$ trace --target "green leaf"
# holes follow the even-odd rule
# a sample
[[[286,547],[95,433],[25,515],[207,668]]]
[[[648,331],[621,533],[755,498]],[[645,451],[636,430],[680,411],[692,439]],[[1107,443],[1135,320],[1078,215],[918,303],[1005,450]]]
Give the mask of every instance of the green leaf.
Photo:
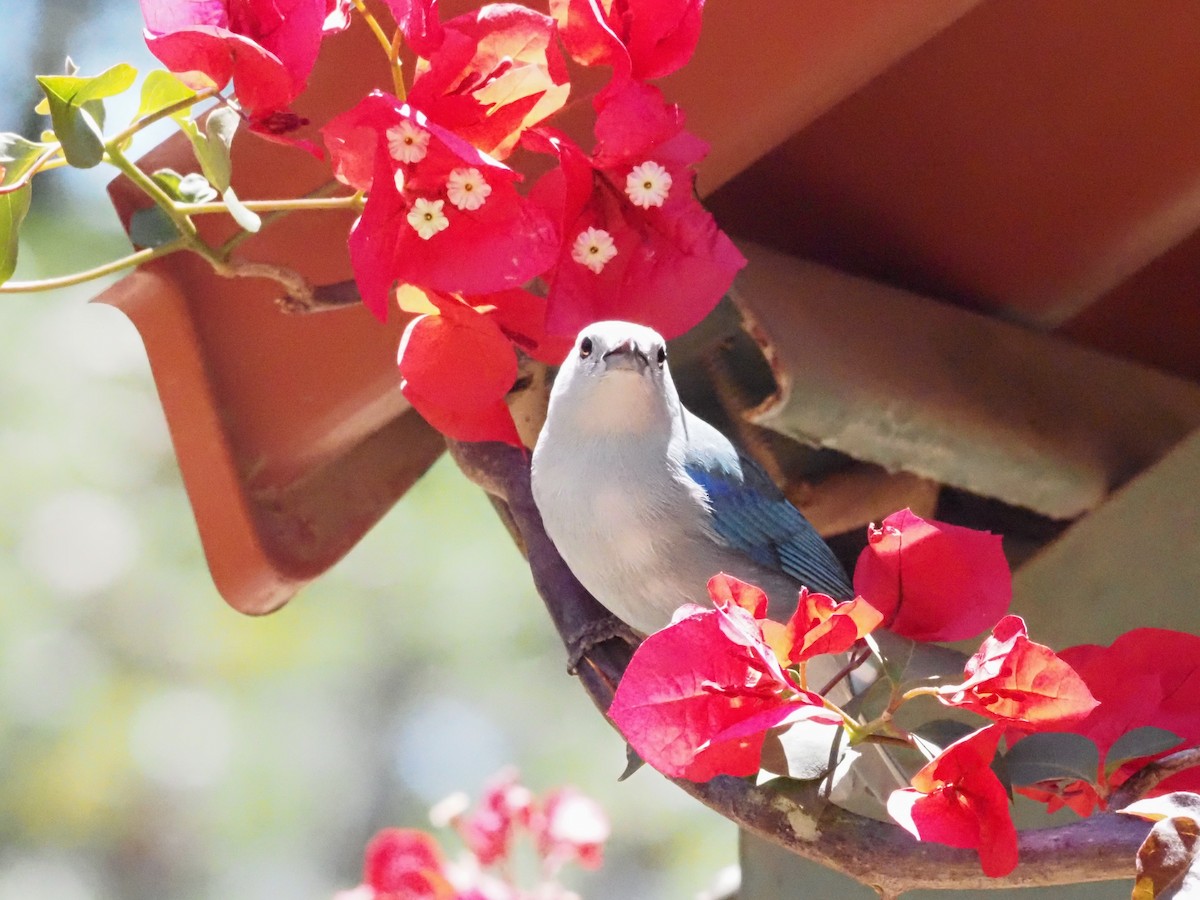
[[[165,168],[154,171],[151,176],[173,199],[189,203],[200,203],[214,201],[219,195],[203,175],[196,173],[182,175],[171,169]]]
[[[9,133],[0,133],[0,193],[16,190],[28,182],[39,166],[56,151],[57,144],[29,141],[19,134]]]
[[[261,227],[261,219],[257,214],[245,207],[235,193],[232,187],[228,187],[222,195],[222,199],[237,224],[246,231],[256,233]]]
[[[142,86],[140,101],[135,120],[153,115],[175,104],[196,96],[196,92],[183,83],[176,75],[165,70],[154,70],[147,74]],[[188,117],[190,111],[185,108],[172,113],[172,117],[178,121]]]
[[[823,776],[844,757],[848,746],[841,729],[809,722],[798,722],[784,729],[774,729],[768,733],[764,742],[760,767],[767,771],[799,780],[813,780]]]
[[[129,238],[134,245],[140,248],[151,248],[161,246],[177,239],[181,235],[168,215],[158,205],[136,211],[130,218]]]
[[[626,767],[622,774],[617,778],[618,783],[624,781],[630,777],[646,764],[630,744],[626,744]]]
[[[44,84],[42,89],[46,90],[56,138],[61,142],[66,160],[70,165],[80,168],[92,168],[103,159],[104,150],[101,126],[89,112],[63,98],[50,94],[51,88]]]
[[[1003,757],[1013,785],[1020,786],[1048,780],[1067,779],[1073,780],[1077,779],[1090,783],[1094,782],[1097,776],[1099,761],[1099,752],[1094,742],[1080,734],[1047,732],[1032,734],[1019,742]]]
[[[126,63],[118,63],[95,77],[76,77],[69,79],[80,83],[74,97],[80,104],[118,95],[129,89],[135,82],[138,70]],[[68,79],[70,76],[57,76],[57,78]]]
[[[903,682],[916,646],[916,642],[890,632],[880,630],[866,636],[865,640],[881,667],[884,675],[894,686]]]
[[[38,76],[37,80],[43,89],[57,139],[62,143],[64,154],[69,164],[82,168],[91,168],[101,161],[104,153],[103,132],[104,113],[102,99],[127,91],[136,78],[136,69],[121,62],[95,77],[83,78],[74,75],[50,76]]]
[[[29,209],[32,191],[31,185],[26,184],[19,189],[0,195],[0,283],[7,281],[15,270],[19,244],[19,228]]]
[[[230,147],[240,119],[236,110],[229,107],[220,107],[210,112],[205,121],[205,131],[201,133],[196,123],[190,120],[181,123],[182,129],[192,143],[196,157],[200,164],[205,176],[218,192],[224,192],[229,186],[231,175]]]
[[[1184,741],[1181,737],[1168,730],[1152,726],[1145,726],[1134,729],[1118,738],[1109,749],[1106,759],[1106,772],[1110,773],[1128,760],[1157,754],[1179,746]]]
[[[153,171],[150,176],[168,195],[177,200],[181,199],[179,192],[179,185],[183,177],[179,172],[169,168],[163,168]]]
[[[102,134],[105,123],[105,108],[102,100],[88,100],[79,105],[93,119]]]
[[[892,700],[894,685],[885,677],[876,679],[867,689],[856,694],[846,703],[842,705],[843,710],[853,717],[867,721],[875,719],[882,714]]]
[[[976,731],[977,727],[958,720],[948,719],[936,719],[923,724],[919,727],[920,737],[924,740],[938,747],[939,751],[944,749],[956,741]]]

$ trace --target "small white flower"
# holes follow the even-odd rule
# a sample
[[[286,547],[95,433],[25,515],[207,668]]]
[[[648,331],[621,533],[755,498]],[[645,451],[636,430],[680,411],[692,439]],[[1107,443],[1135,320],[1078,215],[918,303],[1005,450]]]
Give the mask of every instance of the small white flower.
[[[397,192],[403,193],[406,181],[403,169],[397,169],[394,175],[394,181]]]
[[[420,238],[427,240],[439,232],[449,227],[449,221],[443,211],[444,200],[430,200],[423,198],[417,198],[407,215],[407,220],[411,227],[416,230]]]
[[[661,207],[668,196],[673,180],[669,172],[660,164],[651,159],[634,167],[627,176],[625,191],[633,204],[648,210],[651,206]]]
[[[447,191],[450,202],[460,210],[477,210],[484,204],[492,189],[477,168],[457,168],[450,174],[447,184]]]
[[[589,226],[585,231],[581,232],[574,241],[572,248],[572,256],[573,260],[585,266],[595,273],[599,274],[607,263],[617,255],[617,249],[610,233],[605,230]]]
[[[385,132],[388,142],[389,154],[398,161],[406,163],[416,163],[425,158],[431,135],[428,131],[424,130],[406,120],[390,128]]]

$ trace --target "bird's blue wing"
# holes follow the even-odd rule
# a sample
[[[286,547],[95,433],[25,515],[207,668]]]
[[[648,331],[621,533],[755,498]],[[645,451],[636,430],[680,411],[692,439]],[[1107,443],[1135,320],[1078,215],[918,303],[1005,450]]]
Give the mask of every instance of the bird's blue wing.
[[[693,439],[682,460],[686,474],[706,491],[712,511],[714,528],[723,540],[761,565],[780,570],[811,589],[841,599],[853,596],[853,590],[842,566],[812,525],[781,493],[764,470],[753,460],[740,453],[721,436],[719,444],[708,435],[698,435],[690,428]]]

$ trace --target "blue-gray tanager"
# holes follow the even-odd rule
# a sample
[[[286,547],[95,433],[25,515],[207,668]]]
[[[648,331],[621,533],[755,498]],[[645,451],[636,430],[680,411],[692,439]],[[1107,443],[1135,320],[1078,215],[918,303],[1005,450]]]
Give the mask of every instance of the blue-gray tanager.
[[[669,370],[665,340],[651,328],[620,321],[604,321],[582,329],[551,390],[548,413],[532,457],[532,491],[546,531],[571,571],[594,597],[631,628],[647,634],[666,626],[679,605],[708,603],[707,580],[722,571],[760,587],[768,594],[770,617],[785,622],[796,606],[801,585],[843,600],[854,594],[843,568],[809,522],[784,497],[765,472],[718,431],[682,406]],[[860,802],[859,811],[878,814],[882,807],[865,797],[883,798],[908,782],[877,744],[862,754],[846,750],[835,774],[832,800],[845,805]],[[829,760],[831,735],[826,726],[801,723],[790,730],[783,741],[791,772],[820,773]],[[842,657],[821,657],[809,663],[809,676],[816,688],[841,668]],[[850,686],[842,681],[827,695],[838,704],[850,700]]]
[[[844,570],[809,522],[786,500],[763,470],[715,429],[682,406],[668,366],[665,339],[649,327],[609,320],[582,329],[551,390],[548,415],[532,457],[532,491],[546,530],[569,568],[592,595],[633,629],[647,634],[666,625],[680,604],[707,602],[706,580],[722,571],[761,587],[769,595],[771,617],[785,621],[795,607],[800,585],[842,599],[853,595]]]

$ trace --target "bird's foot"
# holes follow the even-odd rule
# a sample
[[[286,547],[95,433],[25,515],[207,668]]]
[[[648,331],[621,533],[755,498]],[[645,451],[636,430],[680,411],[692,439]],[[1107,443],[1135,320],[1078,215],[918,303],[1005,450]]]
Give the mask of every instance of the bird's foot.
[[[599,645],[612,640],[621,640],[636,649],[644,637],[618,618],[611,616],[593,620],[567,637],[566,644],[568,655],[568,674],[575,675],[582,660],[592,650]]]

